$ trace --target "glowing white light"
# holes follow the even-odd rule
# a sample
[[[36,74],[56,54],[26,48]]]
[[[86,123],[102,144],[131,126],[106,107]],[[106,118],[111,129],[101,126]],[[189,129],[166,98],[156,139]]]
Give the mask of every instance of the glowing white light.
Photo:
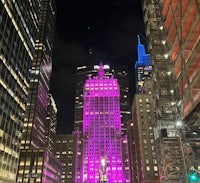
[[[162,40],[161,42],[164,46],[166,44],[166,40]]]
[[[108,65],[104,65],[103,68],[106,69],[110,69],[110,66]],[[94,69],[97,69],[98,71],[99,67],[98,65],[94,65]]]
[[[101,160],[101,164],[104,168],[106,161],[105,163],[105,158],[102,158]]]
[[[170,75],[171,75],[171,71],[168,71],[167,74]]]
[[[163,30],[163,26],[160,26],[160,30]]]
[[[176,126],[181,127],[182,126],[182,122],[183,121],[179,120],[176,122]]]
[[[171,102],[172,107],[175,103],[176,102]]]
[[[166,59],[170,56],[168,54],[164,54],[164,58]]]

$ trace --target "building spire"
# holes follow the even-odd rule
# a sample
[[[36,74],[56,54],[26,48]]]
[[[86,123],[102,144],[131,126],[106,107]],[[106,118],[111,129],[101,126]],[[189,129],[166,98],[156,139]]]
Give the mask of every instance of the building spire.
[[[138,39],[138,45],[141,44],[140,37],[141,36],[137,35]]]
[[[141,36],[137,35],[138,43],[137,47],[138,59],[135,64],[135,68],[137,68],[139,66],[147,66],[151,65],[150,56],[149,54],[146,54],[145,46],[142,44],[141,43],[140,37]]]
[[[105,74],[104,69],[102,62],[101,60],[99,67],[98,74],[99,77],[104,77]]]

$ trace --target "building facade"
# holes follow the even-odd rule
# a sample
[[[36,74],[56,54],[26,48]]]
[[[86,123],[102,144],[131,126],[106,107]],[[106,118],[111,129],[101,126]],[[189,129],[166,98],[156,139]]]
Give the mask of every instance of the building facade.
[[[52,136],[55,131],[55,116],[50,116],[50,114],[56,113],[56,109],[54,104],[52,102],[54,101],[49,98],[49,93],[50,79],[52,68],[52,60],[53,42],[55,23],[55,5],[53,0],[43,0],[38,2],[40,2],[39,11],[38,29],[35,41],[35,52],[33,56],[33,61],[29,70],[30,74],[29,79],[30,79],[29,88],[26,106],[26,111],[24,115],[24,124],[22,134],[21,146],[21,150],[19,162],[19,166],[17,176],[17,182],[29,182],[33,180],[34,182],[43,183],[55,181],[56,182],[60,182],[60,178],[61,166],[59,161],[53,156],[52,151],[53,145]],[[37,159],[42,159],[38,165],[37,163]],[[41,165],[42,165],[40,168],[36,168]],[[31,159],[31,164],[29,160],[29,159]],[[49,137],[52,139],[47,139]],[[41,162],[45,162],[44,164]]]
[[[56,135],[55,138],[55,150],[54,154],[55,154],[57,159],[61,162],[62,169],[61,178],[61,183],[72,183],[74,182],[75,174],[75,154],[77,153],[76,149],[75,136],[72,134],[68,134],[66,135]]]
[[[48,97],[49,93],[50,82],[50,78],[52,70],[52,60],[53,42],[55,23],[55,8],[54,1],[48,0],[42,0],[40,6],[40,19],[39,30],[36,38],[35,49],[35,53],[33,58],[33,62],[30,71],[30,81],[29,94],[27,100],[26,111],[24,121],[22,140],[21,147],[23,149],[43,147],[45,146],[45,131],[46,125],[47,109],[49,101]]]
[[[132,112],[132,119],[129,123],[127,130],[129,145],[130,162],[131,182],[134,183],[155,183],[159,179],[159,175],[155,144],[154,129],[155,123],[154,125],[155,120],[154,109],[155,111],[152,92],[153,88],[152,75],[153,72],[150,57],[150,55],[146,53],[144,45],[141,44],[139,36],[138,37],[138,48],[137,46],[138,54],[138,60],[135,64],[136,86],[136,93],[133,101],[131,110]]]
[[[45,143],[48,150],[53,153],[54,152],[55,144],[56,129],[57,123],[57,109],[55,101],[52,96],[51,94],[47,95],[49,96],[48,101],[47,111],[45,133]]]
[[[173,72],[176,83],[177,92],[181,98],[183,109],[182,115],[187,127],[186,130],[186,139],[191,145],[193,153],[190,150],[190,154],[196,158],[191,161],[194,162],[187,165],[188,170],[190,165],[195,166],[197,170],[200,164],[196,163],[195,159],[199,159],[199,155],[200,147],[195,143],[199,140],[200,132],[196,129],[200,129],[199,117],[198,117],[200,101],[200,59],[199,61],[200,53],[200,30],[199,26],[200,20],[200,9],[199,11],[200,2],[194,0],[188,1],[189,0],[183,1],[179,0],[175,2],[170,2],[162,0],[161,2],[162,6],[161,12],[163,17],[165,18],[164,25],[168,33],[166,40],[169,46],[171,55],[170,54],[171,59],[174,64]],[[188,156],[188,154],[185,155]]]
[[[124,134],[126,130],[126,125],[127,121],[131,118],[130,108],[130,104],[129,83],[129,75],[128,68],[125,66],[118,65],[114,66],[104,65],[105,74],[108,76],[114,75],[114,77],[118,80],[120,87],[120,96],[121,94],[120,103],[121,114],[122,128],[122,133]],[[87,79],[89,75],[96,75],[98,71],[99,67],[98,65],[93,65],[95,66],[85,66],[77,67],[76,84],[75,106],[75,113],[74,118],[75,116],[74,123],[74,130],[78,130],[82,131],[83,121],[83,88],[85,80]]]
[[[138,94],[142,93],[146,93],[146,91],[148,88],[149,87],[144,85],[145,81],[146,81],[152,77],[152,66],[150,58],[150,54],[147,54],[145,48],[143,44],[141,44],[140,38],[138,34],[138,45],[137,47],[138,59],[135,64],[135,69],[136,87],[136,93]]]
[[[138,180],[137,177],[138,173],[137,166],[137,162],[136,149],[134,135],[134,124],[133,120],[129,120],[128,122],[127,129],[128,148],[129,154],[129,164],[130,178],[130,182],[132,183],[137,181]]]
[[[24,1],[12,1],[6,0],[0,2],[0,104],[0,157],[1,161],[0,166],[0,182],[7,183],[11,183],[15,182],[19,158],[19,154],[22,128],[24,120],[24,116],[26,111],[26,106],[28,94],[30,70],[34,59],[33,59],[35,51],[36,38],[38,29],[39,17],[39,9],[40,1],[30,0],[28,4]]]
[[[39,183],[46,183],[50,182],[59,183],[61,182],[61,165],[59,161],[49,152],[44,149],[25,149],[21,150],[20,155],[19,170],[17,178],[17,182],[23,182],[32,183],[30,182]]]
[[[162,9],[161,10],[162,15],[165,19],[164,26],[168,32],[167,35],[166,40],[169,45],[171,54],[170,56],[172,61],[175,65],[173,70],[174,76],[176,80],[176,85],[179,95],[182,96],[183,102],[183,114],[185,118],[200,102],[200,76],[199,72],[200,68],[200,63],[199,59],[200,55],[199,51],[200,49],[200,30],[199,26],[200,20],[200,12],[199,7],[200,3],[194,0],[188,1],[190,0],[183,1],[179,0],[175,2],[169,2],[165,0],[161,0]]]
[[[132,105],[133,124],[133,132],[132,132],[134,143],[132,148],[131,146],[131,149],[135,149],[134,154],[135,152],[134,158],[132,163],[131,161],[131,167],[133,167],[133,177],[135,177],[134,183],[154,183],[158,181],[159,179],[159,172],[157,158],[155,143],[154,130],[154,123],[155,121],[154,116],[154,112],[152,107],[153,105],[153,99],[152,95],[146,94],[136,94]]]
[[[143,6],[144,22],[146,30],[147,45],[151,58],[154,70],[153,77],[153,94],[156,118],[155,119],[155,129],[154,133],[156,145],[157,158],[159,167],[160,182],[164,183],[183,182],[188,182],[188,173],[190,165],[186,163],[187,159],[184,148],[188,145],[185,138],[185,125],[184,119],[198,103],[198,95],[199,77],[198,72],[199,68],[198,59],[198,53],[196,52],[199,48],[199,2],[194,0],[190,1],[183,1],[179,0],[175,1],[159,0],[143,0],[142,3]]]
[[[117,80],[112,77],[114,76],[106,76],[102,64],[101,64],[98,71],[98,75],[94,77],[90,77],[86,81],[84,87],[84,92],[83,96],[84,100],[83,121],[83,133],[82,148],[83,146],[81,173],[79,179],[76,179],[75,182],[85,182],[89,183],[102,182],[129,182],[129,178],[126,178],[125,175],[123,159],[122,154],[121,131],[120,104],[120,99],[119,86]]]

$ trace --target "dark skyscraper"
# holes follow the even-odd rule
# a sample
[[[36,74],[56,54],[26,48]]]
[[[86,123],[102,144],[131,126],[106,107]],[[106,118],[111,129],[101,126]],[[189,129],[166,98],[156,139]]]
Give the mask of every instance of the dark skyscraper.
[[[50,137],[50,132],[56,127],[46,124],[50,122],[48,118],[50,110],[48,107],[49,101],[49,93],[50,79],[52,68],[52,57],[53,43],[55,20],[55,6],[53,0],[40,0],[39,3],[38,29],[37,34],[35,41],[35,51],[33,57],[33,61],[30,70],[29,69],[30,75],[29,91],[28,95],[23,129],[22,136],[21,149],[18,172],[17,177],[17,182],[29,182],[34,181],[42,183],[51,182],[60,183],[60,178],[61,166],[59,161],[53,156],[52,152],[52,143],[50,139],[46,139],[47,136]],[[51,130],[48,128],[52,128]]]
[[[26,104],[30,104],[27,102],[28,92],[30,85],[30,72],[34,62],[35,54],[36,37],[38,32],[39,19],[40,1],[31,0],[27,3],[26,1],[12,1],[6,0],[0,2],[0,104],[0,174],[0,182],[5,183],[11,183],[15,182],[19,158],[19,154],[22,128],[26,111]]]
[[[44,135],[47,112],[50,79],[52,68],[52,58],[53,40],[55,21],[55,9],[53,1],[46,0],[42,0],[40,5],[39,28],[38,34],[35,41],[35,53],[33,58],[33,62],[30,71],[30,79],[29,94],[28,96],[25,117],[25,124],[24,122],[22,141],[21,147],[25,149],[33,147],[44,147],[45,143],[45,133]]]
[[[131,118],[130,110],[129,81],[129,77],[128,68],[125,66],[114,66],[104,65],[105,75],[109,76],[113,74],[118,81],[120,86],[120,96],[121,94],[120,103],[121,114],[122,128],[122,133],[124,133],[126,129],[126,125],[127,121]],[[83,87],[84,83],[90,74],[91,75],[96,75],[100,66],[96,65],[94,66],[85,66],[77,67],[76,87],[75,104],[75,110],[74,129],[77,130],[82,130],[83,120]]]

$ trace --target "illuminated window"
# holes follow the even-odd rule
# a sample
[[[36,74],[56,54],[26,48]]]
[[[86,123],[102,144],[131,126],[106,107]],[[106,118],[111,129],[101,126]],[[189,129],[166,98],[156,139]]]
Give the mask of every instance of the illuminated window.
[[[156,166],[154,166],[154,171],[158,171],[158,167]]]

